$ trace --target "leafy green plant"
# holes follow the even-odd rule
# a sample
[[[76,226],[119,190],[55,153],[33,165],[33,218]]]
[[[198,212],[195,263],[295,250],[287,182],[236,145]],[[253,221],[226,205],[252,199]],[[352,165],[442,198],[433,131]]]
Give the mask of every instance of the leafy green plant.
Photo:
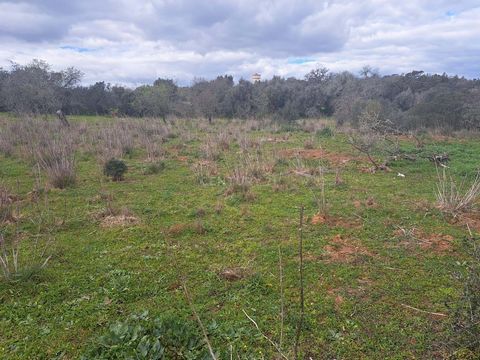
[[[104,168],[104,174],[107,176],[111,177],[113,181],[121,181],[124,179],[124,175],[126,172],[128,168],[124,161],[117,159],[113,158],[111,159],[105,163]]]
[[[200,332],[192,322],[172,317],[150,318],[147,311],[137,315],[133,315],[123,321],[118,321],[111,325],[93,346],[85,352],[81,359],[187,359],[211,359],[209,352]]]

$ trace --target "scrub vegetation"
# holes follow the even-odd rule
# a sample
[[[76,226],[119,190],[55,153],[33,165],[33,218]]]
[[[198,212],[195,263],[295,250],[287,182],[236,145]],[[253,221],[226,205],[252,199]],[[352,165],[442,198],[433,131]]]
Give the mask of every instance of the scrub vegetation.
[[[480,306],[478,167],[480,159],[480,144],[474,131],[445,134],[432,130],[416,133],[394,130],[383,118],[377,104],[369,104],[359,117],[359,132],[328,118],[281,121],[241,119],[153,117],[69,116],[67,125],[50,116],[0,115],[0,358],[10,359],[358,359],[474,359],[478,357]]]

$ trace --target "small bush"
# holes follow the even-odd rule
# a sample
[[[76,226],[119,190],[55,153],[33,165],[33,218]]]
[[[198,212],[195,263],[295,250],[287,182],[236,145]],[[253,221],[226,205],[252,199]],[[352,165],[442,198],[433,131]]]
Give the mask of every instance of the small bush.
[[[322,137],[332,137],[334,135],[333,130],[329,127],[325,127],[322,129],[317,131],[317,136]]]
[[[107,176],[111,177],[113,181],[121,181],[124,179],[124,175],[127,171],[127,166],[124,161],[117,159],[112,158],[104,164],[104,174]]]
[[[144,171],[144,174],[147,175],[159,174],[160,173],[166,168],[166,166],[165,162],[161,161],[156,161],[158,162],[151,163],[147,165]]]

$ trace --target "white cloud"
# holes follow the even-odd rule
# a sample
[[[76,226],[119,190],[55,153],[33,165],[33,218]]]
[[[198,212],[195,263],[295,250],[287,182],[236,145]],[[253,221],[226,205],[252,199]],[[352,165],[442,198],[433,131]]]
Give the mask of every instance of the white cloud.
[[[144,82],[150,82],[160,76],[173,78],[184,84],[196,77],[212,77],[227,73],[240,77],[249,78],[251,73],[260,71],[265,79],[276,74],[284,76],[302,76],[318,63],[336,71],[349,70],[355,72],[367,63],[385,73],[397,73],[420,69],[430,72],[445,72],[479,78],[480,48],[480,6],[476,0],[461,0],[454,3],[444,0],[338,0],[324,1],[250,0],[231,2],[216,0],[202,2],[190,0],[113,1],[73,0],[60,3],[52,0],[15,2],[0,1],[0,66],[8,66],[8,59],[23,63],[35,58],[44,59],[56,68],[74,65],[86,73],[85,84],[100,80],[109,82],[135,85]],[[309,62],[289,61],[293,58],[309,58]]]

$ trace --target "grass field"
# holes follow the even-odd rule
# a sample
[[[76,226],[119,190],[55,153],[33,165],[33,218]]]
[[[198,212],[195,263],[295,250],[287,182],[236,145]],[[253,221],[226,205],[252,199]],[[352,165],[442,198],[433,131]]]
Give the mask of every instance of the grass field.
[[[11,155],[0,155],[1,184],[14,196],[15,219],[1,225],[6,237],[21,239],[20,261],[31,258],[31,243],[47,244],[46,253],[52,256],[43,270],[21,274],[12,281],[0,280],[0,359],[143,358],[151,358],[155,345],[148,338],[152,332],[164,328],[165,342],[175,343],[178,358],[209,358],[202,331],[193,313],[198,313],[218,359],[281,359],[279,353],[244,314],[254,319],[263,334],[277,344],[287,358],[292,358],[299,315],[299,206],[305,206],[303,241],[305,314],[299,345],[300,359],[428,359],[448,357],[450,310],[445,306],[459,297],[463,286],[453,275],[469,257],[464,239],[469,235],[464,217],[454,223],[435,207],[436,165],[424,158],[390,162],[390,171],[369,172],[366,158],[352,150],[341,131],[329,136],[297,129],[263,128],[219,120],[210,128],[206,122],[183,121],[181,126],[168,125],[168,134],[158,141],[156,155],[133,135],[131,147],[120,154],[128,166],[124,181],[110,181],[102,172],[99,145],[89,146],[90,136],[117,120],[97,118],[72,119],[72,130],[76,135],[76,184],[61,190],[51,187],[44,173],[17,143]],[[480,161],[479,140],[427,137],[423,154],[449,153],[449,172],[458,179],[474,176]],[[404,151],[415,152],[414,141],[406,138],[400,141]],[[480,221],[470,218],[473,233]],[[13,119],[4,119],[0,126],[5,128]],[[150,164],[161,164],[152,171]]]

